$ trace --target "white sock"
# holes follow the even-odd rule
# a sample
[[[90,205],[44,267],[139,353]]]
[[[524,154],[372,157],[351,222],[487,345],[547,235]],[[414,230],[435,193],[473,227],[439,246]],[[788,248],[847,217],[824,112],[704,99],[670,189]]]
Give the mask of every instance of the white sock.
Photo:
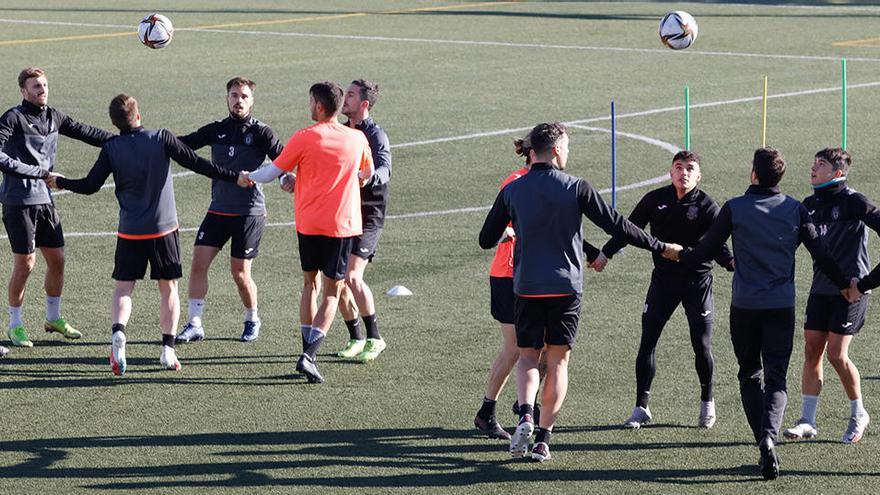
[[[49,321],[53,321],[59,319],[61,316],[61,296],[46,296],[46,319]]]
[[[804,394],[802,397],[802,418],[811,425],[816,426],[817,409],[819,400],[819,395],[808,395]]]
[[[255,306],[254,308],[246,308],[245,311],[245,321],[247,321],[254,322],[259,321],[258,310]]]
[[[202,316],[205,303],[205,299],[190,299],[188,303],[188,307],[189,323],[197,327],[202,327]]]
[[[867,412],[864,407],[862,402],[862,398],[858,398],[850,401],[851,409],[851,416],[861,416],[867,414]]]
[[[320,328],[312,327],[309,336],[307,340],[310,344],[321,338],[326,336],[326,332],[322,331]]]
[[[23,325],[21,314],[22,308],[21,306],[17,307],[9,306],[8,311],[10,319],[9,322],[9,328],[14,328]]]

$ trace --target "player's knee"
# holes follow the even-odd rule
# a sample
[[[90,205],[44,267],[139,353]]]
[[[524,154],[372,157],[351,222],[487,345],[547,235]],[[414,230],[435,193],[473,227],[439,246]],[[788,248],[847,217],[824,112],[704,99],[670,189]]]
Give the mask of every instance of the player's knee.
[[[33,270],[35,266],[35,256],[28,256],[26,257],[17,257],[14,263],[13,270],[16,274],[30,274]]]
[[[822,356],[825,350],[825,342],[819,343],[808,341],[806,341],[804,351],[805,355],[805,359],[807,362],[814,363],[822,358]],[[829,357],[830,360],[830,354]]]
[[[836,368],[840,368],[844,367],[848,364],[849,360],[848,355],[844,353],[839,349],[829,349],[828,356],[829,362]]]
[[[346,274],[345,283],[349,289],[356,292],[360,292],[363,283],[363,279],[356,273],[350,272]]]

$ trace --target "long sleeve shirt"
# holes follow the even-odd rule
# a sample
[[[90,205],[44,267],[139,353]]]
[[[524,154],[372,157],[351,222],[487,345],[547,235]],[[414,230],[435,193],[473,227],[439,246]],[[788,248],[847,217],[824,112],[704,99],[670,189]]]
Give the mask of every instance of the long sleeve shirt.
[[[23,99],[21,104],[8,110],[0,118],[0,169],[3,173],[3,181],[0,185],[0,203],[12,206],[25,206],[51,203],[51,194],[42,179],[55,168],[57,143],[59,134],[99,147],[113,137],[111,133],[76,121],[60,110],[48,106],[39,107]]]
[[[212,163],[235,172],[256,170],[262,165],[267,157],[272,161],[279,156],[283,147],[271,128],[253,117],[239,120],[231,117],[216,121],[202,127],[190,134],[178,138],[182,142],[194,150],[210,145]],[[250,188],[243,188],[225,181],[214,179],[212,183],[211,202],[207,211],[222,215],[266,215],[265,199],[260,185]]]
[[[514,247],[514,293],[525,297],[582,293],[583,259],[582,216],[586,217],[610,235],[622,233],[631,245],[654,251],[662,251],[666,246],[631,223],[609,206],[588,182],[555,169],[547,163],[531,164],[530,172],[501,190],[485,220],[479,235],[479,245],[485,250],[495,246],[508,223],[512,222],[518,240]]]
[[[160,237],[178,229],[178,224],[170,163],[170,159],[195,172],[212,178],[232,182],[237,181],[238,173],[218,166],[198,156],[166,129],[150,130],[138,127],[114,138],[104,145],[96,162],[85,178],[75,179],[57,178],[58,187],[82,194],[92,194],[98,191],[111,174],[114,178],[116,195],[120,208],[118,235],[123,238],[140,239]]]
[[[684,250],[680,255],[681,263],[693,266],[710,259],[716,255],[729,237],[733,238],[733,253],[736,260],[736,269],[733,277],[732,306],[745,309],[770,309],[795,307],[794,267],[796,249],[801,243],[805,245],[821,270],[826,273],[839,289],[847,287],[850,283],[821,240],[806,208],[794,198],[781,194],[778,188],[751,185],[744,195],[732,199],[725,203],[715,221],[701,242],[697,246]]]
[[[720,211],[718,204],[702,190],[695,188],[679,199],[675,188],[672,184],[649,192],[641,199],[631,213],[628,219],[641,229],[650,224],[650,233],[662,241],[669,243],[676,243],[685,247],[694,247],[708,231]],[[688,277],[703,276],[712,270],[712,261],[706,261],[693,267],[665,259],[658,253],[653,253],[654,273],[675,277]],[[622,236],[616,234],[602,248],[603,254],[609,259],[626,245]],[[725,244],[714,257],[715,261],[723,267],[732,270],[732,255]]]

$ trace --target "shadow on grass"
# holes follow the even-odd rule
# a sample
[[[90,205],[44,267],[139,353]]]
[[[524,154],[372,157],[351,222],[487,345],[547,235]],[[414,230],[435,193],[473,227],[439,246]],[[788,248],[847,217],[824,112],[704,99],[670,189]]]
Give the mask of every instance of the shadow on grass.
[[[139,489],[157,490],[179,488],[259,488],[301,486],[346,488],[437,487],[473,486],[498,482],[563,481],[630,481],[698,485],[757,481],[757,468],[753,465],[699,469],[690,468],[654,469],[628,465],[620,469],[592,469],[588,466],[565,469],[554,468],[552,463],[539,466],[528,461],[509,459],[501,442],[474,443],[471,431],[436,428],[411,428],[407,429],[372,429],[245,433],[212,433],[181,435],[121,436],[38,439],[0,442],[0,455],[7,459],[27,457],[21,462],[0,467],[0,477],[6,485],[17,480],[25,482],[54,479],[88,488],[112,491]],[[736,442],[648,444],[567,444],[563,442],[553,448],[555,452],[630,450],[679,448],[692,450],[696,456],[712,455],[714,449],[741,445]],[[149,452],[173,451],[180,452],[179,448],[194,448],[165,465],[138,465],[130,460],[144,456],[155,459]],[[848,473],[813,471],[783,471],[783,475],[816,477],[829,476],[880,476],[877,472]],[[81,462],[102,449],[109,449],[110,463],[101,458],[102,467],[81,467]],[[474,459],[474,454],[484,456],[495,452],[497,460]],[[332,475],[335,470],[348,475]]]

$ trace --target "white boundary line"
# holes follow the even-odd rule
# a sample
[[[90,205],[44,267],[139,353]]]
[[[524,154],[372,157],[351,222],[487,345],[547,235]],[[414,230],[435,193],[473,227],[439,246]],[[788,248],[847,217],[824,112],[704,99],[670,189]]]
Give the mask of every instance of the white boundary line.
[[[689,50],[684,54],[661,48],[639,48],[581,45],[547,44],[492,41],[436,39],[431,38],[393,37],[292,32],[199,28],[176,28],[177,31],[248,35],[292,37],[362,41],[394,42],[481,46],[507,48],[553,49],[606,52],[643,53],[671,56],[693,55],[751,58],[821,61],[837,61],[841,58],[837,56],[819,56],[780,54],[768,54],[741,52],[720,52]],[[132,26],[106,24],[10,19],[0,19],[0,23],[48,25],[76,27],[104,27],[118,29],[132,29]],[[880,58],[862,57],[848,57],[849,61],[880,62]]]

